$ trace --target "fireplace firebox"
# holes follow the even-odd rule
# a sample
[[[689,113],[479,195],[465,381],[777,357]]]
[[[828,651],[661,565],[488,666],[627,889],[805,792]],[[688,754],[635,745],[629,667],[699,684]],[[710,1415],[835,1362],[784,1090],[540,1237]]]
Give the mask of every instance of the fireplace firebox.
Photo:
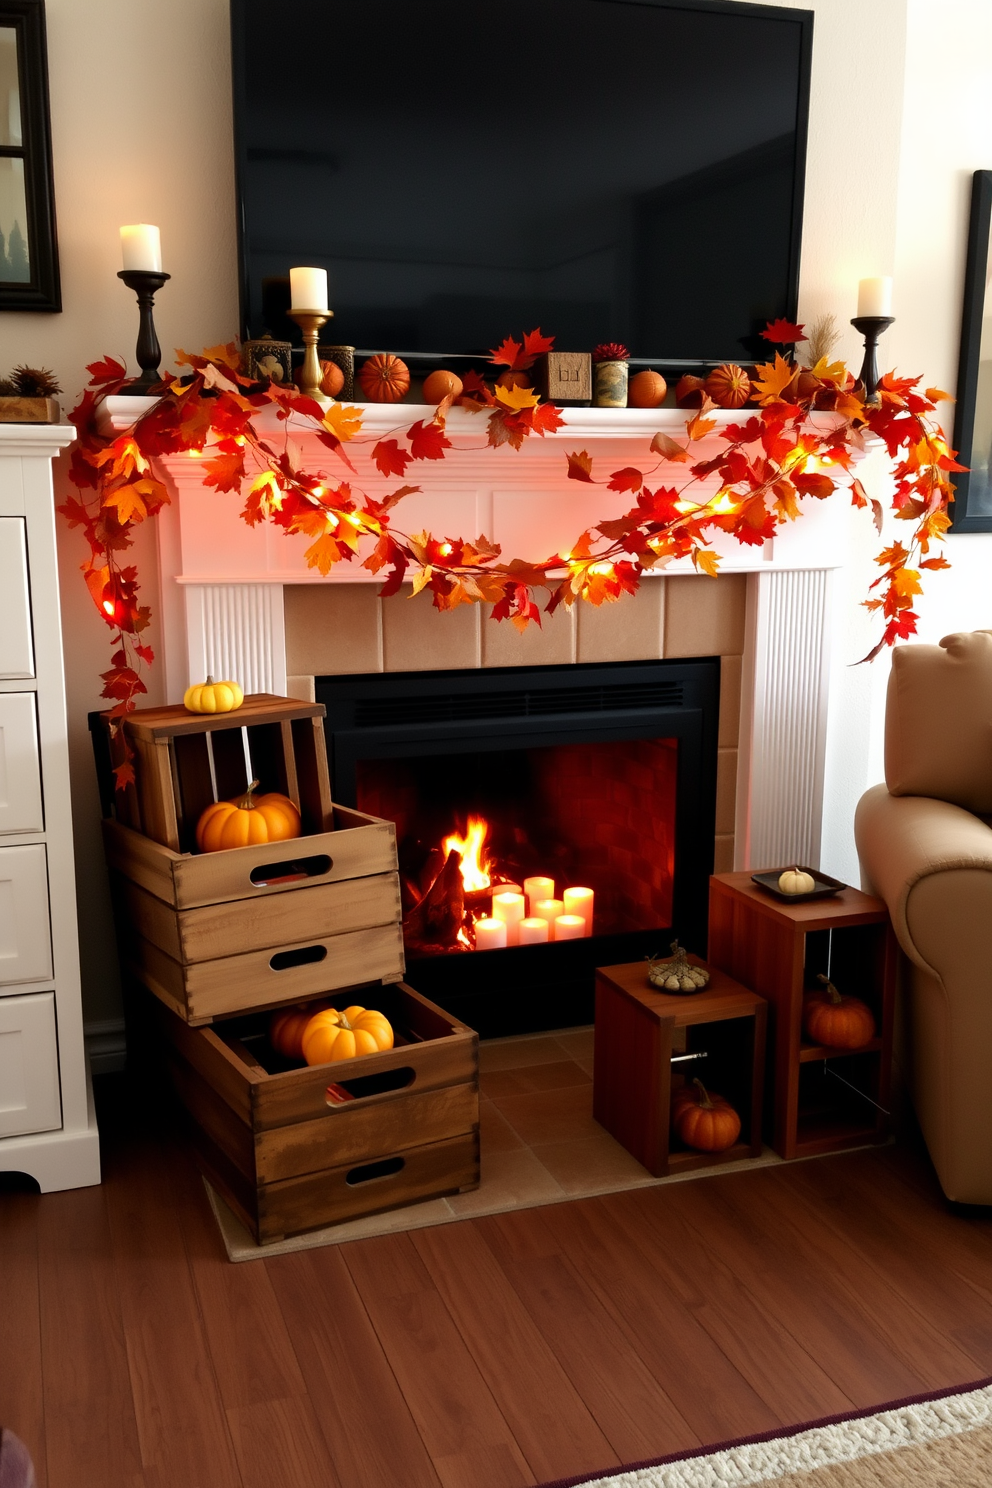
[[[675,936],[690,950],[705,954],[707,887],[713,864],[720,658],[317,677],[316,698],[326,706],[327,745],[335,800],[397,823],[408,976],[413,986],[489,1037],[592,1022],[595,967],[664,953]],[[528,923],[542,913],[549,921],[551,941],[482,950],[495,893],[522,891],[542,879],[550,883],[527,900]],[[554,918],[565,909],[565,889],[592,889],[592,920],[585,933]]]

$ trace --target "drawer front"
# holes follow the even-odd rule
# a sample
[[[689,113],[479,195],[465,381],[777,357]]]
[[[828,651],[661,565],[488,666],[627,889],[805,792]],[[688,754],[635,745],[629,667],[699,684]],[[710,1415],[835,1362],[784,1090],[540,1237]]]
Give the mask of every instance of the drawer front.
[[[53,976],[46,851],[43,843],[18,846],[0,847],[0,985],[45,980]]]
[[[0,517],[0,679],[32,678],[35,673],[32,637],[25,519],[21,517]]]
[[[31,693],[0,693],[0,834],[44,830],[36,705],[35,695]]]
[[[0,998],[0,1137],[53,1130],[61,1127],[61,1116],[54,992]]]

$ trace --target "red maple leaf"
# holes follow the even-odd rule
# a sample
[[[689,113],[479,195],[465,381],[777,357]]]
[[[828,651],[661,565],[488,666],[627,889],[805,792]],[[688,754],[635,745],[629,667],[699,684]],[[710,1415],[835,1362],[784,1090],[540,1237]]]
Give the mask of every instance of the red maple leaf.
[[[103,360],[87,365],[86,370],[90,373],[92,385],[97,386],[120,380],[126,377],[126,366],[108,355]]]
[[[588,453],[584,451],[574,452],[567,455],[567,472],[568,478],[586,482],[593,483],[593,478],[591,474],[592,460]]]
[[[760,333],[762,337],[770,342],[782,344],[793,344],[807,339],[804,333],[804,325],[791,322],[782,317],[768,323],[765,329]]]
[[[515,340],[511,337],[506,337],[499,347],[490,350],[489,358],[492,363],[499,365],[505,365],[512,370],[519,370],[518,359],[522,351],[522,343]]]
[[[641,471],[633,467],[626,467],[613,473],[607,484],[607,489],[620,492],[631,491],[639,491],[643,483],[643,475]]]
[[[550,352],[553,348],[555,338],[543,336],[539,327],[533,331],[524,333],[523,342],[523,352],[529,360],[521,364],[521,370],[531,365],[537,356]]]
[[[221,453],[203,464],[203,480],[205,485],[213,486],[219,491],[240,490],[241,484],[245,477],[244,452],[240,446],[234,453]]]
[[[372,458],[377,466],[381,475],[386,476],[396,474],[402,478],[411,457],[408,451],[401,449],[396,439],[378,440],[372,451]]]
[[[512,371],[523,371],[533,366],[538,356],[551,350],[554,344],[554,337],[545,337],[538,328],[524,334],[522,344],[509,337],[505,338],[499,347],[490,352],[490,359],[494,364],[505,365]]]
[[[565,422],[558,407],[552,403],[544,403],[530,410],[532,430],[542,436],[547,433],[553,433],[564,426]]]
[[[451,443],[444,433],[443,428],[432,421],[425,425],[423,421],[418,421],[406,431],[411,445],[410,458],[414,460],[426,459],[439,460],[444,458],[444,450],[451,447]]]

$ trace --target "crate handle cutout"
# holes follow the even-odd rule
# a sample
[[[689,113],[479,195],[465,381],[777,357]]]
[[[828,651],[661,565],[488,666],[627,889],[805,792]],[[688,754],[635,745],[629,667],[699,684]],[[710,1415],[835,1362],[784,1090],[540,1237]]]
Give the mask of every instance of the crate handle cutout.
[[[269,964],[271,969],[277,972],[319,962],[325,959],[328,953],[325,945],[313,945],[275,953],[271,958]]]
[[[407,1066],[349,1080],[342,1080],[329,1085],[326,1092],[326,1103],[332,1109],[338,1108],[351,1102],[408,1088],[416,1080],[416,1071],[411,1067]]]
[[[260,864],[251,871],[249,878],[253,886],[264,887],[300,881],[305,879],[325,875],[333,866],[333,860],[328,854],[319,854],[309,857],[271,863]]]
[[[349,1171],[345,1180],[349,1186],[355,1186],[395,1175],[405,1167],[405,1160],[401,1157],[394,1157],[357,1167]]]

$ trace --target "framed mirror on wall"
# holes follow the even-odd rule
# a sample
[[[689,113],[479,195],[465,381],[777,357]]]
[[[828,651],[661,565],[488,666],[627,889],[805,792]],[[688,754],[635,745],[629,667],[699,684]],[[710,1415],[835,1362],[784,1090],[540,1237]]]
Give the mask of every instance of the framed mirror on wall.
[[[61,308],[52,165],[44,0],[0,0],[0,310],[60,312]]]
[[[952,508],[952,532],[992,532],[992,303],[990,229],[992,222],[992,170],[974,172],[966,266],[956,411],[953,442],[959,461],[970,469],[953,477],[956,498]]]

